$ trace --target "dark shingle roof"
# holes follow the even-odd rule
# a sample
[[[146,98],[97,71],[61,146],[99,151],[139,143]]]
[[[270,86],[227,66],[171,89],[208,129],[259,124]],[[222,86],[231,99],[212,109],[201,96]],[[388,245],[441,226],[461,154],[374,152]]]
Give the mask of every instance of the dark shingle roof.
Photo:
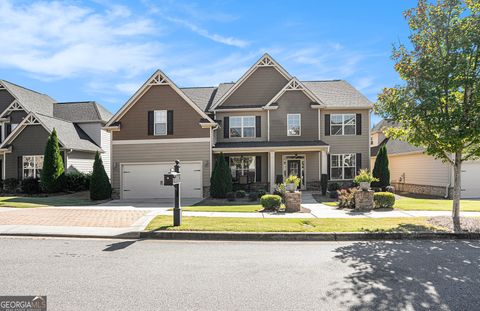
[[[387,138],[384,141],[377,146],[371,148],[371,156],[376,156],[381,146],[386,145],[388,155],[389,154],[398,154],[414,152],[422,152],[426,150],[422,147],[417,147],[412,145],[405,141],[395,139],[391,139]]]
[[[342,80],[331,80],[327,81],[302,81],[303,84],[323,102],[326,106],[337,107],[368,108],[373,104],[361,93],[346,81]]]
[[[204,111],[207,111],[207,108],[211,102],[215,93],[217,89],[216,87],[187,87],[185,88],[181,88],[181,89],[198,107]]]
[[[15,84],[5,80],[0,80],[0,82],[13,96],[17,98],[21,105],[29,112],[36,112],[48,115],[53,115],[53,104],[55,100],[46,94],[42,94],[37,92]]]
[[[73,122],[100,121],[105,123],[111,118],[112,114],[102,106],[97,103],[93,101],[87,102],[79,102],[57,103],[54,104],[53,116],[55,117]]]
[[[293,146],[291,147],[308,146],[328,146],[328,144],[324,142],[319,140],[313,141],[259,141],[237,142],[217,142],[214,147],[217,148],[245,148],[266,147],[288,147]]]

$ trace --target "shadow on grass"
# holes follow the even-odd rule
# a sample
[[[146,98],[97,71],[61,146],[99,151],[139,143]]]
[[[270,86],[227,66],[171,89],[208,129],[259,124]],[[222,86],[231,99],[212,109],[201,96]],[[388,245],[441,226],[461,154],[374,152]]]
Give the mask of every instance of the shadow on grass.
[[[480,243],[476,241],[394,241],[388,242],[374,241],[369,242],[358,242],[339,247],[332,251],[336,254],[334,259],[346,264],[354,271],[344,277],[343,281],[330,283],[329,288],[323,300],[340,302],[348,310],[472,310],[477,309],[480,302],[480,296],[478,292],[480,281],[478,268],[480,264]]]
[[[406,224],[399,224],[397,227],[388,229],[373,229],[375,230],[361,228],[363,231],[368,232],[380,232],[384,233],[403,232],[444,232],[448,230],[446,229],[440,228],[433,226],[424,225],[412,224],[404,223]]]

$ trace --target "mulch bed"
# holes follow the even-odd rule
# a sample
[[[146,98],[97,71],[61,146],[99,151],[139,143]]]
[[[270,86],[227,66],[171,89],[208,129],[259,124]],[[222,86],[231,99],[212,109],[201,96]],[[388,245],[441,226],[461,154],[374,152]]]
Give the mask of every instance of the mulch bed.
[[[474,232],[480,232],[480,218],[474,217],[462,217],[461,220],[461,227],[463,231]],[[435,226],[440,226],[448,229],[452,231],[453,231],[453,222],[451,217],[449,216],[436,216],[438,217],[433,217],[429,219],[428,220],[429,223]]]

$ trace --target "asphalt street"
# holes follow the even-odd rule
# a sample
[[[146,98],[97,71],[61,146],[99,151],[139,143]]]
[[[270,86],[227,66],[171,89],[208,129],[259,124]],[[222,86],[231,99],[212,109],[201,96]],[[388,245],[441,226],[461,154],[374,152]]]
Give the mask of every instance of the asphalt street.
[[[474,241],[315,242],[233,242],[129,240],[22,238],[0,238],[0,295],[47,295],[49,310],[478,310],[480,305],[480,242]]]

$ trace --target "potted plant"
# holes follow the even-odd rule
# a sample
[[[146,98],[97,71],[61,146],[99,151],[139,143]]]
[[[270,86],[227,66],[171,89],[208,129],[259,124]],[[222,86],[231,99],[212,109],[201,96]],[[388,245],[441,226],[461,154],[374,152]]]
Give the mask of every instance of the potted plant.
[[[373,176],[371,172],[366,169],[362,169],[356,177],[355,177],[354,181],[359,184],[361,189],[364,191],[368,191],[370,188],[370,184],[379,180]]]
[[[295,192],[301,181],[302,180],[298,177],[294,175],[290,175],[285,181],[286,185],[286,190],[290,192]]]

